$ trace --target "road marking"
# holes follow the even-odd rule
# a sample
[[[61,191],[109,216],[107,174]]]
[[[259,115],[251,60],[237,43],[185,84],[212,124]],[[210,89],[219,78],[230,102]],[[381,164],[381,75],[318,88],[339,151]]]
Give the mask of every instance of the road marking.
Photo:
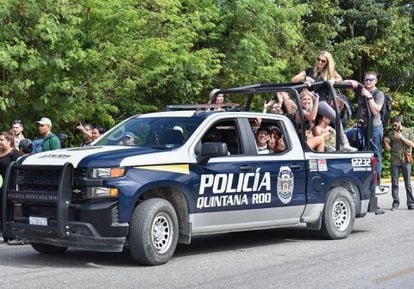
[[[385,283],[383,282],[389,281],[393,279],[398,279],[398,278],[411,273],[414,273],[414,267],[411,267],[404,270],[392,273],[388,275],[384,276],[380,278],[374,279],[374,282],[378,284]]]

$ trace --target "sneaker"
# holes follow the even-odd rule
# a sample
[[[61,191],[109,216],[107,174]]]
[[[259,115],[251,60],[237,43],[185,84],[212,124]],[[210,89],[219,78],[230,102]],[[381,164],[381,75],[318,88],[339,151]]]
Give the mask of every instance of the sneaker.
[[[25,243],[25,241],[21,239],[9,239],[8,241],[8,245],[24,245]]]
[[[377,208],[376,212],[375,210],[375,215],[385,214],[385,211],[379,208]]]
[[[392,205],[392,209],[391,207],[390,211],[394,211],[398,209],[398,205]]]
[[[358,149],[349,145],[350,144],[345,144],[340,146],[340,150],[344,152],[354,152],[358,151]]]
[[[376,186],[375,189],[375,195],[381,195],[389,193],[390,190],[388,186]]]

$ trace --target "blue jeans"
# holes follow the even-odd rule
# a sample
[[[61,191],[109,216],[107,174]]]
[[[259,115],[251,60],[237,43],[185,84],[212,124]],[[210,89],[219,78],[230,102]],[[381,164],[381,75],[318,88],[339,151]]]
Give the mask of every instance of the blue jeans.
[[[382,148],[383,130],[383,126],[381,123],[381,125],[373,127],[372,134],[371,144],[373,144],[373,149],[378,158],[378,162],[375,169],[376,169],[377,175],[377,184],[380,185],[381,181],[381,173],[382,169],[381,165],[382,161]],[[366,145],[365,150],[367,150],[369,142],[367,135],[367,129],[365,126],[364,130],[363,128],[366,141]]]
[[[401,171],[404,181],[407,198],[407,206],[410,207],[414,207],[414,197],[412,192],[411,179],[411,164],[409,163],[403,163],[399,165],[393,164],[391,166],[391,171],[392,189],[392,193],[393,201],[392,205],[398,207],[400,203],[399,198],[399,172]]]

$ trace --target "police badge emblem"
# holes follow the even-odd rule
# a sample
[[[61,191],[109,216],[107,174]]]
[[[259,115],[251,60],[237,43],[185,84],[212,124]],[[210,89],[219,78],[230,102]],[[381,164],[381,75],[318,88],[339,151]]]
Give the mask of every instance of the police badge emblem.
[[[280,200],[283,204],[289,204],[291,200],[293,195],[294,183],[294,177],[290,167],[286,166],[281,166],[279,171],[277,183],[277,194]]]

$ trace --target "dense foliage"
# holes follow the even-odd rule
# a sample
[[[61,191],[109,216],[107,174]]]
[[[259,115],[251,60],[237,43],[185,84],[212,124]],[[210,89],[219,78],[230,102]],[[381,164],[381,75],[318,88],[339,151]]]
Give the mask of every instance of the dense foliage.
[[[87,121],[108,128],[128,115],[163,109],[166,104],[206,102],[209,90],[215,87],[237,86],[263,82],[286,82],[299,71],[313,63],[318,50],[324,49],[333,52],[338,70],[345,78],[361,80],[364,70],[376,70],[380,76],[379,86],[394,96],[394,115],[404,111],[405,124],[411,126],[414,122],[414,103],[411,92],[414,86],[413,55],[414,40],[413,25],[414,14],[412,0],[369,0],[363,1],[333,0],[219,0],[110,0],[3,0],[0,5],[0,75],[1,83],[0,106],[2,130],[8,129],[13,118],[20,117],[26,124],[26,134],[33,137],[36,132],[34,121],[42,116],[49,116],[55,124],[54,131],[64,131],[70,135],[75,144],[81,136],[74,128],[79,121]]]

